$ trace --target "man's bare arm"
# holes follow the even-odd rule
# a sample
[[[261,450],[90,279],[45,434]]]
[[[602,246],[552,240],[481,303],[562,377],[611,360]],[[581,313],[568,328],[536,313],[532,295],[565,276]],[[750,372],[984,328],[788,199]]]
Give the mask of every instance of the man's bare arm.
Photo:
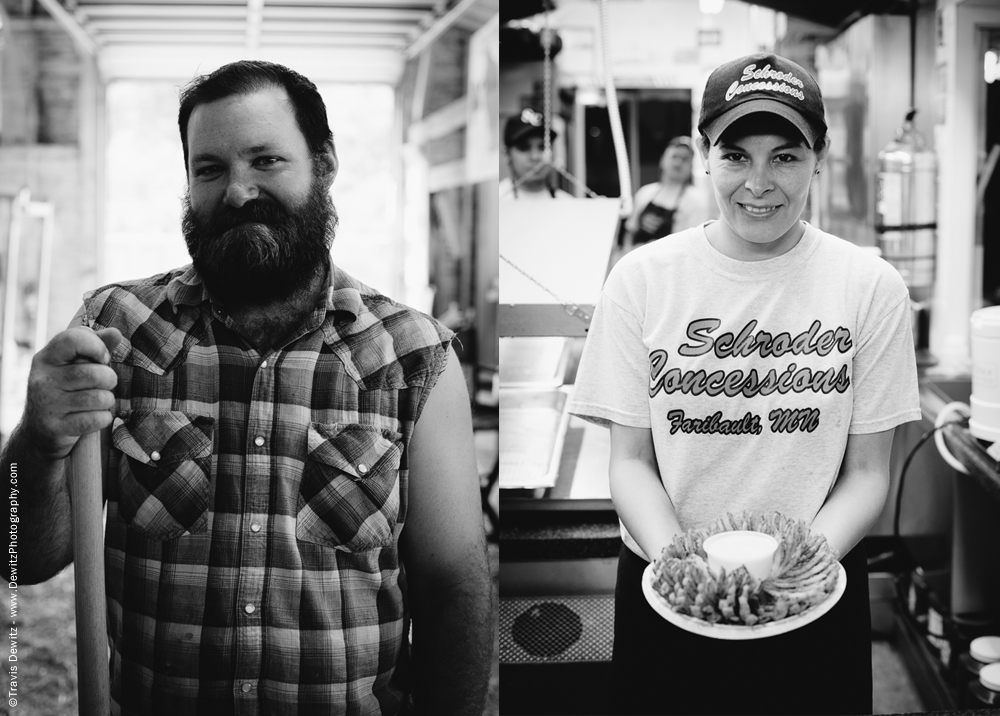
[[[468,393],[457,356],[451,351],[448,365],[428,399],[410,445],[409,504],[401,545],[403,564],[406,571],[413,624],[414,693],[417,712],[422,716],[482,716],[489,679],[493,644],[494,609],[471,424]]]
[[[10,474],[10,493],[18,502],[18,562],[7,567],[6,574],[10,578],[10,566],[18,567],[18,583],[29,584],[47,581],[72,561],[71,513],[65,460],[80,436],[100,430],[107,431],[112,419],[110,411],[114,404],[113,389],[118,378],[109,366],[110,352],[122,337],[115,328],[97,332],[83,326],[82,311],[72,321],[69,328],[56,336],[33,359],[28,381],[25,413],[3,449],[2,468]]]

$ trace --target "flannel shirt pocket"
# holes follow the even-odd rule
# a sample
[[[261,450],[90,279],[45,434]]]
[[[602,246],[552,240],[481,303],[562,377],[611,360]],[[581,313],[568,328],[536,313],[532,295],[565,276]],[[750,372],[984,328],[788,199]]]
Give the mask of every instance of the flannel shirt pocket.
[[[126,414],[115,418],[112,429],[112,445],[123,453],[119,469],[119,514],[129,527],[151,539],[162,541],[185,535],[206,532],[210,496],[210,476],[213,445],[213,418],[206,416],[192,416],[176,411],[152,411]]]
[[[308,432],[308,452],[299,493],[296,526],[297,539],[352,552],[364,551],[384,546],[392,541],[399,512],[399,490],[398,473],[402,447],[400,434],[365,425],[311,423]]]

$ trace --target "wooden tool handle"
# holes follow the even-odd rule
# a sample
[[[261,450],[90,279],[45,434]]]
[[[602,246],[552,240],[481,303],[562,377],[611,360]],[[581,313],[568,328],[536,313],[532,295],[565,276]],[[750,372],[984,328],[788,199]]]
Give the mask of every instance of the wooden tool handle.
[[[110,711],[109,658],[106,625],[106,603],[104,557],[103,490],[100,432],[96,432],[81,437],[70,455],[69,476],[73,531],[79,704],[79,716],[108,716]]]

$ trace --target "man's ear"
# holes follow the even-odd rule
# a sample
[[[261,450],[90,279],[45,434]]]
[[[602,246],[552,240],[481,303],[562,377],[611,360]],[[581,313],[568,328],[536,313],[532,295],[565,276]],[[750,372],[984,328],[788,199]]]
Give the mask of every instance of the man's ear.
[[[332,185],[339,169],[339,164],[334,143],[332,139],[325,143],[321,151],[314,157],[316,173],[320,180],[325,184],[325,188],[329,189]]]

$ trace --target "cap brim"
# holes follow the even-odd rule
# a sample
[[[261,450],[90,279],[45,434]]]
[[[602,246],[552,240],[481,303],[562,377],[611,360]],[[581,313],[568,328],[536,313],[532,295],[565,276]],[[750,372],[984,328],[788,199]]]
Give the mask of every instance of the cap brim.
[[[506,142],[506,146],[512,146],[523,139],[530,136],[535,135],[544,138],[544,127],[532,127],[530,128],[523,128],[519,131],[514,133]],[[556,139],[558,134],[554,129],[550,129],[550,139]]]
[[[775,114],[787,120],[800,131],[810,147],[814,147],[818,136],[816,129],[810,125],[803,115],[791,107],[775,100],[763,98],[757,98],[745,102],[727,111],[702,129],[712,145],[716,144],[724,131],[735,121],[752,113],[765,112]]]

